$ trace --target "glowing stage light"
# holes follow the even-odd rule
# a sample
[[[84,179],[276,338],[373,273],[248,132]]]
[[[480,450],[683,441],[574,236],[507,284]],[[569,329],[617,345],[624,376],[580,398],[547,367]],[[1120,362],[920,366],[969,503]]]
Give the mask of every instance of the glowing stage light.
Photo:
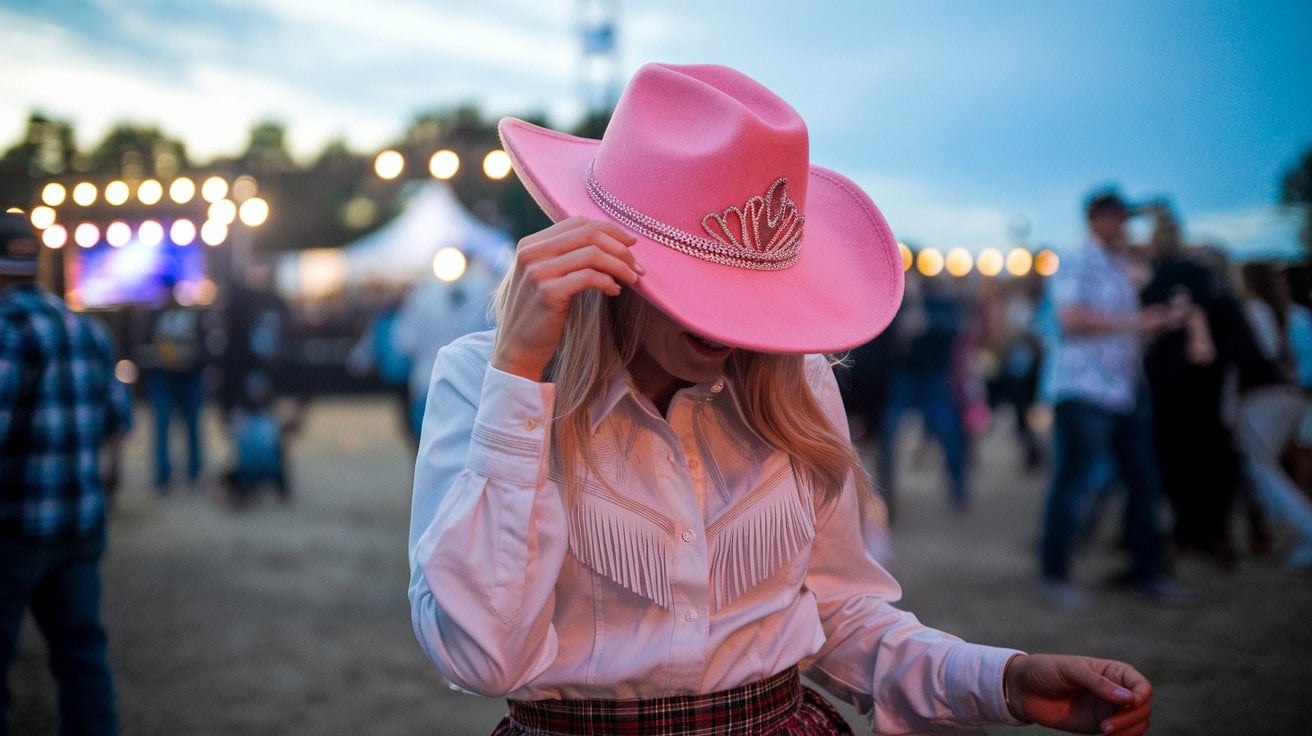
[[[225,198],[228,193],[228,185],[225,179],[218,176],[212,176],[205,180],[201,188],[201,194],[204,201],[212,203]]]
[[[72,198],[75,203],[82,206],[89,206],[94,203],[97,197],[97,190],[94,184],[84,181],[75,185],[72,191]]]
[[[196,190],[196,185],[192,179],[185,177],[181,177],[174,180],[169,187],[169,196],[175,203],[184,204],[190,201],[195,196]]]
[[[266,201],[258,197],[252,197],[241,204],[238,215],[243,224],[253,227],[261,225],[266,221],[269,214],[269,207]]]
[[[209,206],[206,219],[222,223],[225,227],[233,222],[237,216],[237,206],[232,200],[226,199],[215,201]]]
[[[94,223],[84,222],[77,226],[74,232],[74,241],[80,246],[84,248],[91,248],[99,242],[100,238],[100,230]]]
[[[63,204],[67,196],[66,188],[62,184],[55,182],[50,182],[43,187],[41,198],[43,203],[53,207]]]
[[[104,192],[104,198],[110,205],[119,206],[125,204],[130,197],[130,187],[126,182],[119,180],[115,180],[106,185]]]
[[[41,235],[43,244],[50,249],[60,249],[67,243],[68,237],[68,233],[66,229],[63,225],[55,224],[44,230]]]
[[[145,220],[140,225],[138,229],[138,240],[144,245],[153,247],[158,245],[164,240],[164,228],[158,221],[152,220]]]
[[[157,204],[163,198],[163,185],[158,181],[153,179],[149,179],[142,182],[138,187],[137,195],[140,202],[148,206]]]
[[[219,220],[212,219],[207,221],[202,225],[200,234],[202,242],[210,246],[217,246],[225,242],[228,236],[228,227],[227,223]]]
[[[32,226],[39,230],[44,230],[56,222],[56,212],[53,208],[46,206],[38,206],[33,208],[29,216]]]
[[[903,271],[905,272],[910,270],[914,263],[914,255],[911,250],[910,247],[903,243],[899,242],[898,247],[901,258]]]
[[[192,221],[184,218],[174,221],[169,230],[169,238],[176,246],[184,246],[189,245],[195,240],[197,233],[196,227]]]
[[[106,239],[110,246],[116,248],[121,247],[130,242],[132,235],[131,227],[125,222],[120,220],[112,222],[106,229]]]

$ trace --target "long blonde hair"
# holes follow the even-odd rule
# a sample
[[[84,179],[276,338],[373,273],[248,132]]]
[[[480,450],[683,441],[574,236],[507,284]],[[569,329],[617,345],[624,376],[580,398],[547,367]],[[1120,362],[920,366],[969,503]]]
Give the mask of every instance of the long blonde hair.
[[[613,299],[591,289],[576,296],[568,314],[562,340],[541,379],[555,384],[552,442],[552,465],[564,477],[566,500],[572,500],[580,492],[585,470],[597,470],[591,447],[590,417],[587,409],[607,391],[614,376],[636,356],[647,311],[655,309],[629,288]],[[807,383],[803,355],[769,354],[735,349],[726,365],[726,379],[735,386],[745,420],[769,446],[790,456],[797,478],[818,494],[822,504],[835,499],[850,477],[862,498],[874,494],[872,484],[849,439],[830,422]],[[506,306],[509,276],[502,283],[493,302],[498,318]]]

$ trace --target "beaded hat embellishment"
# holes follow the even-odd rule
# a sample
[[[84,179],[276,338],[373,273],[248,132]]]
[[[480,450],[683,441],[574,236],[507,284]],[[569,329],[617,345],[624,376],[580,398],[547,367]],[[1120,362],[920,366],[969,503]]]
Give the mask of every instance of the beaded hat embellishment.
[[[701,223],[710,238],[695,235],[646,215],[614,195],[597,180],[590,165],[587,178],[587,192],[594,202],[611,217],[651,239],[677,251],[710,262],[753,270],[781,270],[794,265],[800,253],[805,219],[787,193],[787,178],[781,177],[771,184],[765,194],[752,197],[741,208],[734,206],[703,216]]]

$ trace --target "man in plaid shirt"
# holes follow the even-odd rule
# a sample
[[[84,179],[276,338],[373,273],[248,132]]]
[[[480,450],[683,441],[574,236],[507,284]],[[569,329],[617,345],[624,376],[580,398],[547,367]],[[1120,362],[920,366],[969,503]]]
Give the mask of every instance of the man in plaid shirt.
[[[61,733],[116,733],[117,725],[106,638],[100,619],[100,560],[105,546],[106,496],[100,473],[99,453],[104,442],[130,428],[132,402],[126,386],[114,377],[113,349],[107,332],[99,322],[70,310],[63,301],[36,285],[39,246],[36,233],[23,215],[0,214],[0,734],[8,734],[9,695],[7,677],[25,610],[29,607],[46,639],[51,669],[59,688]]]

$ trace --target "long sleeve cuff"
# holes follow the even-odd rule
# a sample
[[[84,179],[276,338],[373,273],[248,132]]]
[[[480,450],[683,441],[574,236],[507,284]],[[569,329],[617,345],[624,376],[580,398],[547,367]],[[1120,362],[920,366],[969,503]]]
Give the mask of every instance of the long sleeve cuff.
[[[518,485],[535,485],[548,465],[546,457],[554,398],[554,384],[536,382],[489,367],[485,375],[480,402],[472,432],[468,463],[470,470],[487,477]]]

